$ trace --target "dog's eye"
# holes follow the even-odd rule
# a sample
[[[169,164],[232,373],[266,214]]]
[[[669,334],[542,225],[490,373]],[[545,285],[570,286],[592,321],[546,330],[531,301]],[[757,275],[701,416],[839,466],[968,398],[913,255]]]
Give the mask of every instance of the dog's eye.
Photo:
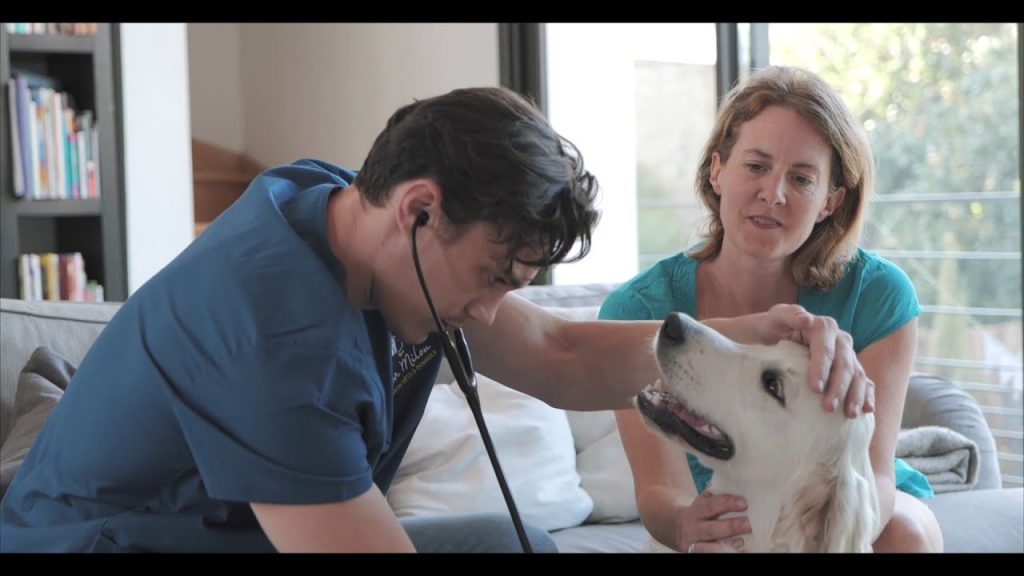
[[[771,370],[765,370],[762,375],[762,383],[765,390],[783,406],[785,406],[784,391],[782,381],[776,372]]]

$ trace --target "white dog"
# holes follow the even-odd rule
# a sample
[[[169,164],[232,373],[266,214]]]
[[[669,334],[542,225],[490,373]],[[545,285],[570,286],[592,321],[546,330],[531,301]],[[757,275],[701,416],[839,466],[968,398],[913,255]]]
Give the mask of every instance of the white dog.
[[[809,382],[809,349],[788,340],[773,346],[739,345],[686,315],[677,313],[668,316],[654,344],[663,379],[637,396],[637,405],[651,429],[687,447],[714,473],[708,489],[713,493],[744,495],[752,533],[744,537],[746,552],[868,552],[880,531],[877,494],[868,450],[874,427],[874,416],[869,414],[850,420],[839,409],[830,414],[822,408],[821,395],[812,391]]]

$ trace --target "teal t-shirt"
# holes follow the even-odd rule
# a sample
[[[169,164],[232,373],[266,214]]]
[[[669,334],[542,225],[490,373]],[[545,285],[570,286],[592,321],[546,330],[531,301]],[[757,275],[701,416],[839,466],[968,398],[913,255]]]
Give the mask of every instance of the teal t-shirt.
[[[874,342],[884,339],[920,314],[921,308],[913,285],[905,273],[894,264],[866,250],[860,249],[849,263],[843,278],[832,290],[822,292],[809,288],[799,288],[797,303],[813,314],[833,317],[841,329],[853,336],[855,352],[859,353]],[[672,312],[682,312],[697,318],[696,274],[699,263],[682,252],[660,262],[627,282],[609,295],[600,310],[599,317],[604,320],[660,320]],[[897,460],[896,473],[897,488],[920,498],[933,497],[932,489],[923,475]],[[703,491],[711,480],[712,471],[701,464],[694,455],[686,454],[699,493]]]

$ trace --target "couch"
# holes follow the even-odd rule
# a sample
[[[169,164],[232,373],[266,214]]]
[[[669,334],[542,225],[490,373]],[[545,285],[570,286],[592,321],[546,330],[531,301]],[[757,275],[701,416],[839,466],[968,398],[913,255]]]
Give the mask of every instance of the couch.
[[[523,518],[548,530],[562,552],[640,552],[649,536],[637,518],[632,481],[611,412],[564,412],[480,377],[480,393],[490,431]],[[940,494],[926,502],[940,521],[947,552],[1024,552],[1024,489],[1002,489],[991,433],[974,399],[945,380],[916,374],[910,383],[903,423],[905,428],[933,425],[955,429],[977,445],[977,479],[970,490]],[[389,492],[389,502],[400,517],[490,510],[503,513],[505,508],[468,410],[446,367],[440,373],[423,420]],[[19,372],[37,346],[48,346],[76,366],[119,305],[0,300],[0,446],[9,457],[9,435],[14,424]],[[526,287],[518,293],[562,315],[576,319],[596,318],[597,308],[614,285]]]

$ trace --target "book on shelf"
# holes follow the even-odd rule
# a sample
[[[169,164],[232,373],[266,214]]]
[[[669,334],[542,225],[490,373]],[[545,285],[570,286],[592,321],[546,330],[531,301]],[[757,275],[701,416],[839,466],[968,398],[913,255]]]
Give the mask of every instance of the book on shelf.
[[[60,90],[60,84],[51,77],[14,68],[8,83],[10,98],[9,112],[10,116],[12,157],[16,165],[12,173],[14,183],[13,190],[16,197],[34,200],[43,199],[67,199],[98,198],[100,194],[99,177],[98,126],[91,110],[76,111],[73,96]]]
[[[13,192],[16,197],[20,198],[25,196],[26,192],[25,174],[28,168],[27,164],[23,163],[22,140],[20,135],[23,130],[24,122],[23,117],[18,108],[18,100],[14,97],[17,93],[17,80],[11,76],[8,80],[8,97],[11,131],[11,144],[13,176],[14,185]]]
[[[81,253],[47,253],[21,254],[19,258],[19,295],[22,300],[37,300],[91,302],[103,302],[103,287],[95,281],[87,278],[85,270],[85,263]]]
[[[97,23],[6,23],[7,33],[18,35],[41,35],[64,36],[84,36],[95,35],[97,30]]]

